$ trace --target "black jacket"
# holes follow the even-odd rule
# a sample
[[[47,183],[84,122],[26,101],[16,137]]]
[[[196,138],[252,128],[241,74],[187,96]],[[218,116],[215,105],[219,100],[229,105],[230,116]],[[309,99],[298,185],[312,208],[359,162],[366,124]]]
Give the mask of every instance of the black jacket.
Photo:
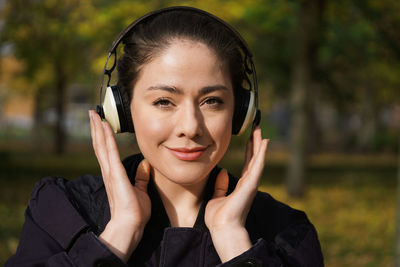
[[[237,266],[323,266],[323,260],[320,246],[315,229],[303,212],[291,208],[275,200],[267,193],[257,192],[246,222],[246,226],[253,244],[252,248],[226,263],[221,263],[204,222],[205,205],[212,195],[216,177],[220,169],[216,166],[211,173],[205,191],[205,198],[193,228],[178,228],[170,227],[169,220],[157,191],[152,180],[149,181],[148,190],[152,205],[151,217],[145,228],[142,239],[126,265],[104,245],[97,237],[104,229],[111,217],[105,188],[101,177],[85,175],[73,181],[52,177],[46,178],[37,183],[32,193],[25,215],[25,221],[16,253],[6,262],[5,266],[174,266]],[[123,163],[133,184],[137,167],[143,156],[139,154],[126,158]],[[237,182],[231,175],[228,193],[232,192]]]

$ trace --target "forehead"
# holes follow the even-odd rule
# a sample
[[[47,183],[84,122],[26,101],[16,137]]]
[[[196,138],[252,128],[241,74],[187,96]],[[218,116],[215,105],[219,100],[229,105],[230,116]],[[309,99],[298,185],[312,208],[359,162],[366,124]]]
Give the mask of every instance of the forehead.
[[[203,43],[195,41],[183,39],[179,39],[171,42],[169,46],[147,63],[142,66],[134,91],[139,90],[142,88],[147,88],[156,84],[164,84],[174,86],[179,88],[198,89],[208,86],[217,84],[232,88],[231,82],[227,66],[220,60],[215,51]]]

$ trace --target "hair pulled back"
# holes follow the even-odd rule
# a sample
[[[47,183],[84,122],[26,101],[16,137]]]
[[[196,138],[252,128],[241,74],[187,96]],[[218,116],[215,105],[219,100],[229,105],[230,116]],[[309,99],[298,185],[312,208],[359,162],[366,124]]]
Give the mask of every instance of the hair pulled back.
[[[156,57],[171,45],[174,40],[181,39],[186,39],[203,43],[213,50],[217,56],[228,68],[233,87],[235,97],[235,101],[242,87],[243,82],[246,78],[245,69],[239,43],[237,39],[227,27],[217,20],[205,15],[189,10],[171,10],[171,11],[159,14],[155,16],[151,16],[138,24],[123,38],[124,50],[124,54],[119,58],[117,67],[118,71],[118,86],[122,95],[125,107],[130,107],[134,86],[137,80],[142,66]],[[128,116],[130,120],[132,116]]]

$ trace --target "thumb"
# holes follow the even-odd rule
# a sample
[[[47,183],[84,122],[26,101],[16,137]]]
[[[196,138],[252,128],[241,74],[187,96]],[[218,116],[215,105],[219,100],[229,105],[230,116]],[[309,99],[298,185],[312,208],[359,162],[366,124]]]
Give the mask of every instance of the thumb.
[[[143,159],[140,163],[138,167],[136,172],[135,183],[135,187],[140,190],[144,192],[147,192],[147,186],[149,181],[150,173],[150,165],[146,159]]]
[[[214,198],[224,197],[227,192],[229,183],[229,177],[226,170],[224,169],[220,171],[216,179],[214,192],[213,197]]]

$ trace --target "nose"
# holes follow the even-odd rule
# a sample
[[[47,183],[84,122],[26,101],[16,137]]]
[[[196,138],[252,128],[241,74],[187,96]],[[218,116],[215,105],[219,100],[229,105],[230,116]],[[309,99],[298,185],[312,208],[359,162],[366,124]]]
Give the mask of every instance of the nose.
[[[204,119],[200,109],[196,105],[192,103],[188,103],[182,106],[178,112],[176,128],[176,133],[178,137],[186,137],[192,139],[203,135],[204,125]]]

